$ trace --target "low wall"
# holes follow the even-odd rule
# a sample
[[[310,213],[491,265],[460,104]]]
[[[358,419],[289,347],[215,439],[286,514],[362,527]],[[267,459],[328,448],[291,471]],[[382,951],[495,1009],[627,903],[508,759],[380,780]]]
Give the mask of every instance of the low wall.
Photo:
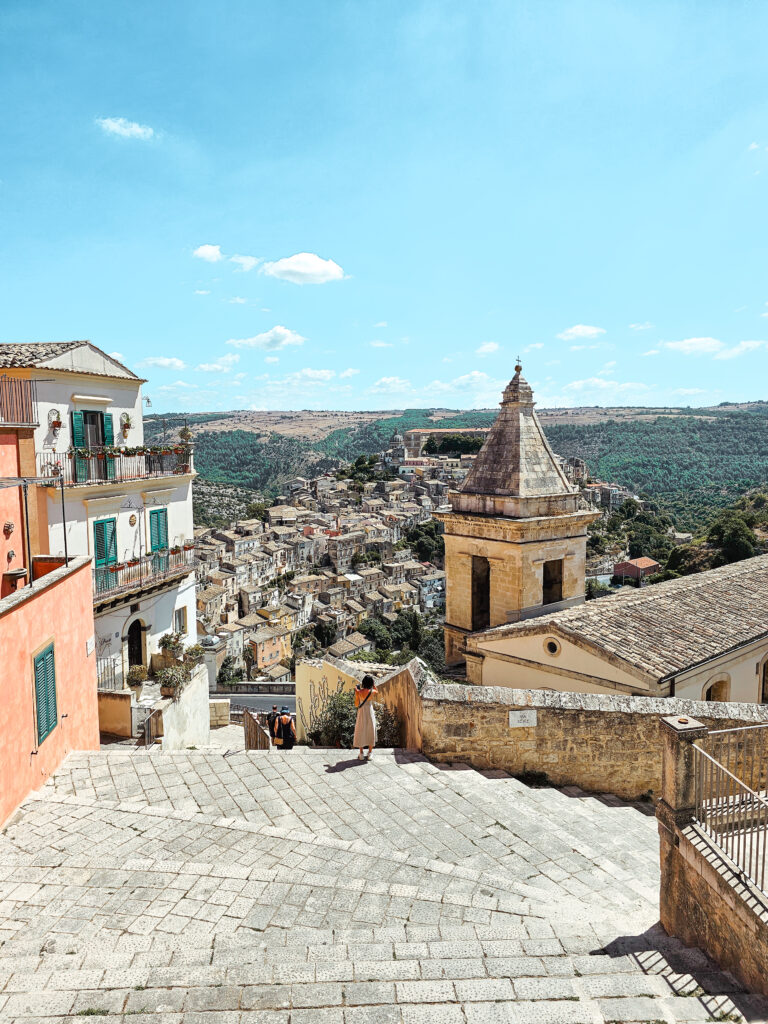
[[[230,699],[209,699],[209,720],[211,729],[229,725],[230,719]]]
[[[393,676],[378,685],[378,701],[397,713],[401,724],[401,745],[408,750],[422,750],[422,732],[423,708],[419,690],[426,680],[426,675],[422,663],[414,659]]]
[[[681,939],[687,945],[703,949],[723,969],[731,971],[750,991],[768,994],[768,902],[752,889],[742,884],[734,873],[728,869],[704,836],[693,825],[672,834],[660,829],[660,852],[662,884],[660,892],[660,920],[667,933]]]
[[[100,691],[98,693],[98,710],[99,732],[124,737],[132,737],[132,715],[131,710],[133,693],[129,690],[123,691]]]
[[[162,718],[162,746],[164,750],[178,750],[193,746],[204,746],[210,743],[210,722],[208,678],[205,666],[200,665],[193,670],[192,677],[183,690],[179,698],[164,703]]]
[[[661,715],[691,716],[714,730],[768,722],[768,705],[698,702],[674,699],[517,690],[501,687],[476,687],[428,682],[421,691],[421,749],[426,756],[438,761],[464,761],[477,768],[500,768],[514,775],[535,774],[555,785],[577,785],[588,791],[612,793],[626,799],[658,796],[661,788],[662,756]]]

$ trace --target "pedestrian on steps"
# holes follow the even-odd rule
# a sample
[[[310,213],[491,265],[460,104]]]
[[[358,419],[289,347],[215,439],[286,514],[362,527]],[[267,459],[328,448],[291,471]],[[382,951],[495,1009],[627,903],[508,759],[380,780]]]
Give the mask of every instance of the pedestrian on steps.
[[[275,733],[276,743],[283,750],[291,750],[296,742],[296,733],[293,718],[288,707],[284,706],[277,720]]]
[[[377,728],[372,696],[378,692],[375,686],[373,677],[367,673],[363,678],[361,685],[355,688],[354,695],[354,700],[357,713],[353,744],[359,749],[358,760],[369,760],[377,739]],[[368,755],[364,757],[364,747],[368,748]]]

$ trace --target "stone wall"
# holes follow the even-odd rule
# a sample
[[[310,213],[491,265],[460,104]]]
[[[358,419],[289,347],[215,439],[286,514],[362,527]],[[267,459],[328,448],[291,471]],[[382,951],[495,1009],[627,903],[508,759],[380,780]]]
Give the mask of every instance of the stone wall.
[[[162,750],[178,750],[193,746],[199,747],[208,745],[210,741],[210,720],[208,682],[205,666],[199,665],[193,669],[191,678],[177,699],[162,702]]]
[[[228,726],[230,722],[230,699],[209,699],[209,713],[210,727],[213,728]]]
[[[540,691],[513,690],[503,687],[476,687],[428,683],[421,691],[421,749],[426,756],[438,761],[463,761],[477,768],[499,768],[516,775],[533,774],[555,785],[577,785],[588,791],[612,793],[626,799],[659,796],[661,784],[662,744],[659,721],[663,715],[690,715],[711,728],[727,728],[768,722],[768,705],[708,703],[671,699]]]
[[[744,886],[719,858],[717,853],[697,831],[693,825],[669,836],[661,829],[660,853],[662,882],[660,900],[660,920],[667,933],[678,937],[687,945],[704,949],[723,969],[731,971],[749,990],[768,995],[768,904],[765,897]]]

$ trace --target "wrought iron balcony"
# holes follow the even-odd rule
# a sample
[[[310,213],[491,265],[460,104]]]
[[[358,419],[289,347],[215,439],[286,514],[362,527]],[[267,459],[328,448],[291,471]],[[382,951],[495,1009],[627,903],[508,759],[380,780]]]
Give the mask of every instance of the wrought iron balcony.
[[[36,426],[38,421],[37,416],[36,382],[31,380],[11,377],[3,374],[0,378],[0,425],[7,426]]]
[[[122,594],[138,592],[168,580],[180,578],[193,571],[196,565],[193,546],[189,543],[180,548],[146,555],[120,563],[93,569],[93,587],[94,603],[98,604],[112,600]]]
[[[189,474],[193,472],[193,449],[190,444],[165,447],[120,448],[104,446],[72,450],[60,453],[47,451],[37,453],[38,475],[58,483],[63,480],[64,486],[78,486],[117,483],[134,480]]]

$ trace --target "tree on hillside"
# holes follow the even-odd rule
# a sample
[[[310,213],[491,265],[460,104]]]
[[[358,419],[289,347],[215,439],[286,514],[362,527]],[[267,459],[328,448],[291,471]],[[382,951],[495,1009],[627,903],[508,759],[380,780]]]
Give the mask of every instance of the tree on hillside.
[[[758,543],[756,535],[745,520],[742,514],[732,511],[728,511],[721,514],[712,525],[708,533],[708,541],[717,546],[719,556],[716,560],[717,564],[729,564],[755,555]]]

